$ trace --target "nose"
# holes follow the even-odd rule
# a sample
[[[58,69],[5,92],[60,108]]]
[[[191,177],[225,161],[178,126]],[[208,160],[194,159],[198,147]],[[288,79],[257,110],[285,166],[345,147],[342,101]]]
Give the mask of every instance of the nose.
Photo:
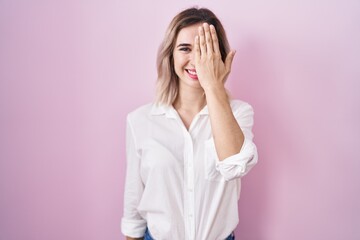
[[[189,55],[189,62],[192,67],[195,67],[195,52],[196,51],[192,50]]]

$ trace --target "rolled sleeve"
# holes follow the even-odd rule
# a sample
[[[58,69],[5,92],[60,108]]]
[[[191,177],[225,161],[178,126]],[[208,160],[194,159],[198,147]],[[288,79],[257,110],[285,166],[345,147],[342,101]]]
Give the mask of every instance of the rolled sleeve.
[[[121,228],[122,232],[125,236],[128,236],[134,238],[140,238],[144,236],[146,230],[147,224],[148,223],[144,220],[137,220],[122,218],[121,224]]]
[[[242,147],[240,152],[225,159],[221,161],[219,160],[216,161],[216,168],[227,181],[237,178],[245,176],[250,170],[257,162],[258,158],[257,150],[255,145],[250,139],[245,139]]]

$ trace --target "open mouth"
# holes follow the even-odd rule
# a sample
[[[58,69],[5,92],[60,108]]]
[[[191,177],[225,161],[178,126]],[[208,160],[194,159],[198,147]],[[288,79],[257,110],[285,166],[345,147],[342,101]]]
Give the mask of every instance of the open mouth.
[[[194,79],[198,79],[197,74],[195,69],[186,69],[186,71],[191,78]]]

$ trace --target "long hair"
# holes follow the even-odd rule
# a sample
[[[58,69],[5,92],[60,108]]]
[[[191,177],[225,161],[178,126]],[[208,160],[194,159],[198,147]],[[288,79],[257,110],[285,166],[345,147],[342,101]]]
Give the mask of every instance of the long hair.
[[[178,34],[183,28],[196,24],[205,22],[214,26],[216,30],[219,43],[219,47],[222,60],[225,61],[227,55],[230,50],[225,31],[220,21],[213,12],[205,8],[199,8],[191,7],[177,14],[172,20],[166,31],[164,39],[159,48],[157,58],[157,74],[158,72],[156,91],[156,98],[155,102],[159,104],[171,105],[175,100],[178,94],[179,89],[179,79],[175,72],[174,65],[173,54]]]

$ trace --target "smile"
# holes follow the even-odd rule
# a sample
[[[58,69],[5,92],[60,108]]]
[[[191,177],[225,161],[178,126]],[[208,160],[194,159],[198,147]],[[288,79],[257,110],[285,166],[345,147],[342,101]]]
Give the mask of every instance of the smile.
[[[188,74],[190,78],[198,80],[196,79],[198,79],[197,74],[195,69],[186,69],[186,71]]]

